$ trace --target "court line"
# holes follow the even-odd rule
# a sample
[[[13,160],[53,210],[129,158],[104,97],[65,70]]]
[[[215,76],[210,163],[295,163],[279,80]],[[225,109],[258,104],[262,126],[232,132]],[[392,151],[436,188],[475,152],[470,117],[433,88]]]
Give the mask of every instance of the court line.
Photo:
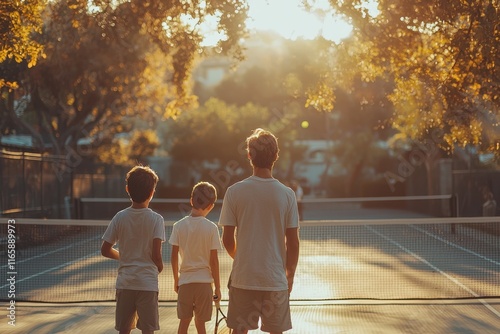
[[[87,242],[93,241],[101,238],[101,236],[97,236],[95,237],[83,240],[73,244],[50,251],[40,254],[21,260],[16,260],[16,265],[20,263],[22,263],[42,257],[56,253],[60,251],[63,251]],[[1,269],[8,267],[8,264],[0,266]]]
[[[405,252],[427,265],[434,270],[444,276],[451,281],[478,299],[479,302],[488,309],[495,315],[500,318],[500,312],[494,308],[483,299],[480,299],[478,294],[462,283],[455,278],[443,271],[428,261],[405,247],[397,242],[398,241],[393,240],[387,236],[373,228],[369,226],[365,225],[365,228],[381,237],[392,244],[396,246]]]
[[[39,276],[62,268],[92,257],[99,255],[101,253],[100,250],[93,253],[87,255],[83,257],[67,262],[51,268],[47,269],[43,271],[18,280],[16,278],[16,284]],[[10,283],[0,286],[0,290],[10,285]]]
[[[471,250],[456,244],[452,242],[442,238],[430,232],[424,230],[414,225],[408,225],[410,226],[418,231],[436,239],[450,246],[452,246],[463,251],[478,257],[493,264],[500,266],[500,262],[499,262],[477,253]]]

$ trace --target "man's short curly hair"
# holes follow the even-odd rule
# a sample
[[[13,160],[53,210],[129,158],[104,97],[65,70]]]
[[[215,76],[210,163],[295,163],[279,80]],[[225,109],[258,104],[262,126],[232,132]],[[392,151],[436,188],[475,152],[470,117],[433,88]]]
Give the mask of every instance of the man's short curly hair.
[[[247,150],[252,166],[260,168],[266,168],[271,169],[278,158],[279,150],[277,138],[270,132],[257,127],[253,132],[246,140],[247,146]]]

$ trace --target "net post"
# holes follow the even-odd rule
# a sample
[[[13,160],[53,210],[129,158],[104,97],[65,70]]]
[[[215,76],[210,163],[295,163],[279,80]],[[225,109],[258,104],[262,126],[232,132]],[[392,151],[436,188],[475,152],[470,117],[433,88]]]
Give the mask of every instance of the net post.
[[[73,201],[74,209],[74,213],[75,219],[81,219],[83,218],[82,213],[82,203],[80,198],[74,198]]]

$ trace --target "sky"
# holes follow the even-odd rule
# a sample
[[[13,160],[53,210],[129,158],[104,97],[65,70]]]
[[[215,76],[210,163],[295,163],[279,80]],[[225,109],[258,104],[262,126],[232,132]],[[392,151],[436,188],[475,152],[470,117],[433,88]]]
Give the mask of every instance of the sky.
[[[315,13],[312,13],[305,10],[300,0],[248,0],[249,6],[249,18],[246,23],[250,31],[260,30],[261,31],[271,31],[277,33],[285,38],[293,40],[300,38],[307,39],[313,39],[321,35],[323,37],[336,43],[340,43],[343,39],[349,36],[352,30],[350,24],[340,18],[331,14],[328,0],[314,0]],[[203,45],[208,46],[215,45],[220,36],[216,32],[216,21],[214,18],[213,22],[208,21],[204,23],[208,30],[213,32],[205,37]],[[366,0],[372,6],[376,6],[376,0]]]
[[[300,38],[309,39],[313,39],[320,35],[327,39],[338,43],[344,38],[348,37],[351,32],[352,28],[347,22],[326,12],[329,9],[328,0],[316,0],[315,7],[317,8],[315,13],[309,13],[303,7],[300,0],[249,0],[249,19],[246,24],[249,29],[273,31],[288,39],[295,39]]]

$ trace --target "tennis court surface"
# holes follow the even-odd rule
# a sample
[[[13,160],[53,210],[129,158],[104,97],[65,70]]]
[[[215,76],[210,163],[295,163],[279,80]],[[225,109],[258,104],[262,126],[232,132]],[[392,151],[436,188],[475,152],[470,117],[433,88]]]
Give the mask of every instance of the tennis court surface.
[[[402,218],[311,220],[304,221],[301,226],[301,252],[294,288],[291,296],[293,329],[289,333],[500,333],[500,217],[458,218],[409,217]],[[26,218],[15,220],[16,254],[14,261],[9,262],[5,253],[1,266],[4,277],[0,285],[0,295],[6,309],[12,299],[7,297],[14,286],[6,279],[15,275],[15,327],[8,325],[9,318],[5,317],[0,326],[0,333],[114,333],[114,285],[117,263],[100,255],[101,237],[107,225],[108,220],[38,220]],[[166,244],[163,250],[165,269],[160,278],[160,299],[161,333],[175,333],[177,326],[175,303],[176,297],[170,272],[170,248]],[[232,260],[223,252],[220,257],[222,281],[227,281]],[[7,234],[8,219],[0,219],[2,238]],[[167,236],[170,234],[172,221],[166,221]],[[228,291],[223,291],[223,310]],[[213,326],[213,321],[209,324],[208,333]]]

